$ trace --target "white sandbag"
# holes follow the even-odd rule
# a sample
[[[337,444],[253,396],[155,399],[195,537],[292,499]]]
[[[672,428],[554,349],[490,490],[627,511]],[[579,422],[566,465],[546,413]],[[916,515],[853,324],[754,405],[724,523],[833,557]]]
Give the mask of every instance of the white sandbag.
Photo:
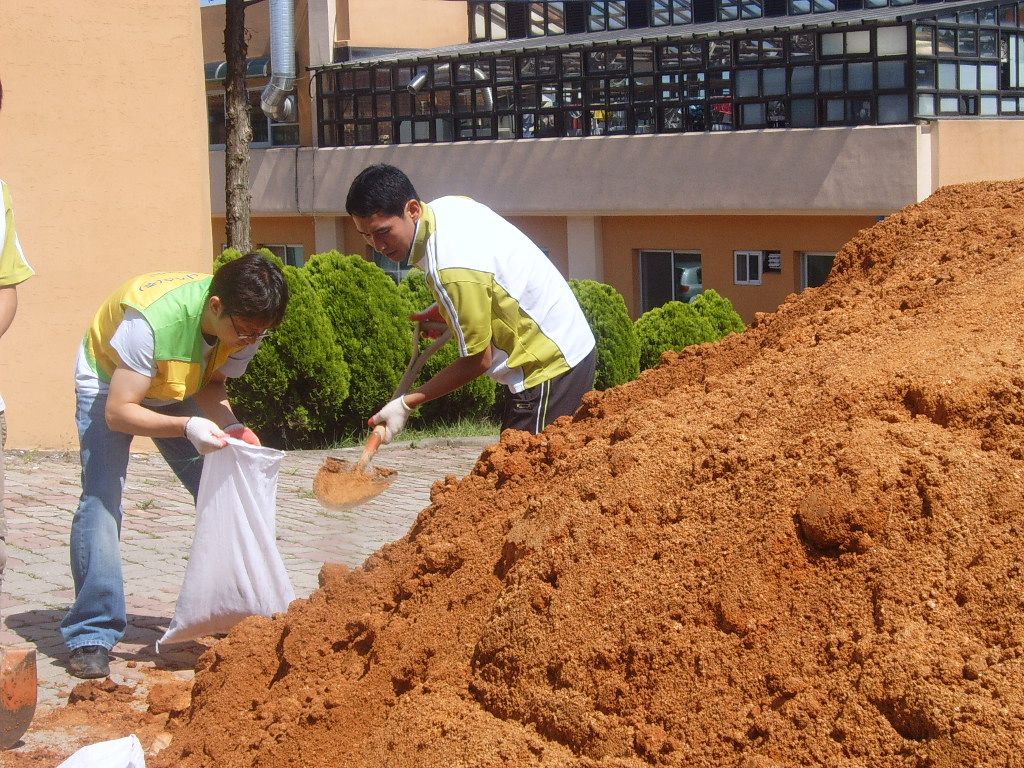
[[[212,634],[225,633],[243,618],[254,615],[268,616],[286,610],[295,595],[275,542],[275,511],[278,474],[284,452],[250,445],[229,437],[228,446],[205,456],[197,501],[197,522],[183,584],[169,628],[157,644],[157,652],[165,644],[182,642]]]
[[[124,738],[100,742],[81,748],[60,764],[56,768],[145,768],[144,752],[140,742],[134,734]]]

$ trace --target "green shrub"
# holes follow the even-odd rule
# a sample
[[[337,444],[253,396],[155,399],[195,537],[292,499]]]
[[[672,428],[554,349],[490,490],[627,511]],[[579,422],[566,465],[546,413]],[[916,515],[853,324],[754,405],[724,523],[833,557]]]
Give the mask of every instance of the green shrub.
[[[662,353],[668,350],[679,350],[690,345],[717,340],[715,328],[689,304],[676,301],[671,301],[646,313],[637,320],[635,325],[640,347],[640,366],[643,371],[656,366]]]
[[[227,262],[235,260],[243,255],[240,251],[234,248],[227,248],[215,259],[213,270],[215,272]],[[266,259],[283,269],[285,265],[281,259],[266,248],[262,248],[255,251]]]
[[[595,380],[595,389],[602,390],[628,382],[636,378],[640,370],[639,363],[640,349],[637,334],[623,298],[612,286],[592,280],[570,280],[569,284],[579,303],[596,339],[597,351],[597,362]]]
[[[365,429],[366,419],[391,399],[405,369],[411,352],[411,334],[408,316],[410,309],[407,302],[392,279],[376,265],[356,255],[341,255],[336,250],[312,256],[307,263],[305,269],[327,313],[343,357],[352,373],[347,402],[338,426],[341,431],[354,432]]]
[[[422,424],[452,423],[462,419],[473,420],[488,417],[495,401],[497,384],[487,376],[481,376],[443,397],[425,404],[417,412]],[[427,285],[424,273],[416,268],[408,273],[399,286],[400,291],[406,299],[413,311],[421,311],[436,301]],[[456,360],[458,356],[458,347],[454,340],[444,345],[424,366],[415,386],[422,384],[442,369]],[[421,348],[428,346],[431,340],[422,340]]]
[[[731,333],[742,333],[745,329],[745,325],[729,300],[712,289],[707,289],[691,302],[691,306],[712,325],[716,332],[716,337],[720,339]]]
[[[308,277],[302,269],[285,265],[283,269],[289,289],[289,304],[282,324],[264,341],[242,377],[228,382],[228,390],[235,413],[252,428],[266,445],[282,448],[304,448],[321,447],[333,443],[337,436],[336,427],[349,394],[350,371],[335,340],[330,321]],[[217,267],[239,255],[237,251],[224,253],[216,262]]]

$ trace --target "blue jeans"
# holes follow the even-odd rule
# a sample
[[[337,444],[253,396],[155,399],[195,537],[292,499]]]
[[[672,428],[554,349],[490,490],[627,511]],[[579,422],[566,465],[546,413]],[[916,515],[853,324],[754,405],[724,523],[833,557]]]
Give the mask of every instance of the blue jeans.
[[[61,633],[69,650],[88,645],[98,645],[110,650],[124,636],[127,622],[119,542],[122,513],[122,500],[132,435],[110,430],[105,419],[106,394],[77,393],[76,418],[80,440],[82,495],[72,523],[70,542],[70,560],[76,595],[75,601],[60,625]],[[197,495],[203,465],[202,458],[186,437],[153,439],[159,451],[193,498]],[[176,416],[190,416],[199,414],[198,405],[191,399],[165,407],[151,408],[156,412]]]

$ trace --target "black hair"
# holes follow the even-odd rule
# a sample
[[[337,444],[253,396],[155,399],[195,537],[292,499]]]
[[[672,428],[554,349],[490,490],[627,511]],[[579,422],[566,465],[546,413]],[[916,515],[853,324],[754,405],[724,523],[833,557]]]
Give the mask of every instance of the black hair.
[[[380,213],[390,216],[403,216],[408,200],[419,199],[415,188],[405,173],[396,167],[382,163],[369,166],[360,172],[353,181],[349,189],[346,200],[346,209],[349,215],[367,218]]]
[[[264,322],[275,328],[284,318],[289,296],[287,284],[282,269],[259,253],[250,253],[223,265],[214,273],[209,295],[218,297],[227,315]]]

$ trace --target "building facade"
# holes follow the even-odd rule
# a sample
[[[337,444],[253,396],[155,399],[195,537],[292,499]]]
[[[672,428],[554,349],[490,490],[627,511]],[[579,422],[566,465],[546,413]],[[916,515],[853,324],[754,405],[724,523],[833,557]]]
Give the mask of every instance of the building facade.
[[[835,252],[858,231],[947,183],[1024,176],[1024,161],[1013,149],[1024,136],[1024,12],[1017,3],[889,0],[614,0],[443,3],[462,8],[451,42],[419,40],[415,48],[374,43],[374,28],[391,29],[382,17],[370,18],[358,50],[334,43],[331,61],[310,59],[306,117],[297,146],[259,150],[253,157],[254,240],[296,257],[333,248],[373,258],[343,212],[348,183],[367,163],[385,161],[406,169],[424,199],[455,193],[473,196],[510,218],[533,238],[568,277],[600,279],[621,291],[634,317],[670,299],[689,299],[703,286],[727,296],[746,320],[827,277]],[[223,157],[211,152],[214,206],[223,180]],[[321,29],[309,5],[307,29]]]

